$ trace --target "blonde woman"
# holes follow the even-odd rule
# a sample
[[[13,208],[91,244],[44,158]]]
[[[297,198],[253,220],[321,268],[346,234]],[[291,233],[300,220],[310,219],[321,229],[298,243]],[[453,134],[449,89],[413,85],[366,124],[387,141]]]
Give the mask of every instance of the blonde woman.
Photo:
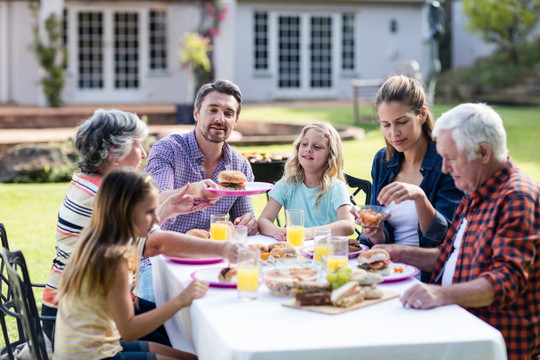
[[[333,235],[351,235],[354,231],[354,221],[350,211],[351,207],[348,192],[343,173],[343,150],[340,136],[331,124],[321,122],[318,122],[305,126],[293,145],[293,156],[286,162],[284,176],[276,184],[269,193],[270,198],[258,221],[259,230],[261,234],[271,236],[281,241],[286,241],[286,229],[277,226],[273,223],[282,207],[286,209],[303,209],[305,216],[305,239],[313,239],[313,229],[320,227],[327,227],[331,229]]]

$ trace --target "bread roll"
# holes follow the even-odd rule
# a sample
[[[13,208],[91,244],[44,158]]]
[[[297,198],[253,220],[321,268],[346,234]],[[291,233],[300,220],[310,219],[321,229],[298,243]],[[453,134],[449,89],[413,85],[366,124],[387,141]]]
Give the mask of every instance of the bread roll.
[[[187,232],[186,231],[186,235],[194,236],[199,238],[208,239],[210,238],[210,234],[208,231],[201,229],[192,229]]]

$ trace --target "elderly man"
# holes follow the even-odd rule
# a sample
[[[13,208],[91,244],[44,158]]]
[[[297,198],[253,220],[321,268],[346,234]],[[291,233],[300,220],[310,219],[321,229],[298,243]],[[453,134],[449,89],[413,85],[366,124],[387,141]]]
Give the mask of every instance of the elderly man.
[[[242,95],[238,86],[228,80],[219,80],[203,85],[198,91],[195,102],[194,116],[196,126],[194,130],[186,134],[175,134],[157,142],[151,149],[145,169],[159,186],[160,192],[180,188],[188,183],[198,182],[206,180],[210,186],[214,186],[219,172],[226,170],[235,170],[243,172],[249,181],[253,181],[254,177],[250,164],[244,156],[230,147],[226,142],[238,122],[241,108]],[[257,233],[257,224],[250,197],[219,197],[202,188],[199,195],[210,198],[215,202],[214,206],[199,212],[178,216],[165,222],[161,228],[184,233],[192,228],[210,229],[210,214],[229,213],[235,224],[248,226],[248,236]]]
[[[539,185],[517,168],[507,154],[506,135],[501,118],[492,108],[483,104],[462,104],[444,113],[436,123],[433,132],[437,142],[437,150],[443,159],[443,172],[451,174],[457,187],[465,191],[467,196],[460,203],[444,242],[439,248],[428,249],[395,245],[376,245],[389,250],[392,260],[415,265],[421,269],[433,273],[431,282],[437,285],[418,284],[407,290],[401,298],[404,307],[427,309],[448,304],[459,304],[501,331],[505,339],[509,359],[535,359],[540,353],[540,191]]]

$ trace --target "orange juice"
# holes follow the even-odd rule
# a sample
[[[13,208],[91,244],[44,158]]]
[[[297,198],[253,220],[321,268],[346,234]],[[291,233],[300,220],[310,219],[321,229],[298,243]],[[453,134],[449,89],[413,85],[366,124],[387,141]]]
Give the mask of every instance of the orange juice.
[[[328,245],[326,244],[316,244],[314,248],[314,255],[315,261],[320,262],[322,261],[321,257],[323,256],[327,258],[328,258]]]
[[[215,240],[224,241],[228,240],[227,239],[228,224],[226,223],[213,223],[210,228],[211,238]]]
[[[259,268],[255,266],[241,266],[237,268],[238,283],[237,287],[239,291],[253,292],[257,290],[258,286]]]
[[[336,269],[338,266],[347,267],[348,263],[348,257],[346,256],[338,256],[332,255],[328,257],[328,264],[327,262],[328,271],[333,270],[331,269]]]
[[[287,239],[288,243],[289,243],[294,247],[299,247],[303,246],[304,240],[304,227],[302,226],[288,226],[286,227]]]

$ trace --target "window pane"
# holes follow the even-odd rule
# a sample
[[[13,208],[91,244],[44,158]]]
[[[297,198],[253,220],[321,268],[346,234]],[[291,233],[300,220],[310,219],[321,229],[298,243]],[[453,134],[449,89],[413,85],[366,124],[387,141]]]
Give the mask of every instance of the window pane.
[[[103,35],[102,31],[103,25],[103,18],[102,13],[96,12],[82,12],[78,14],[78,52],[79,56],[78,67],[78,75],[79,73],[78,84],[79,88],[103,88],[104,84],[103,77]]]
[[[342,70],[355,70],[355,53],[354,30],[354,14],[343,14],[342,21],[343,25],[342,30]]]
[[[332,86],[332,46],[331,42],[332,32],[332,17],[312,17],[311,20],[310,55],[310,86],[313,88],[328,88]]]
[[[255,70],[268,70],[268,17],[267,13],[255,13],[254,20],[254,66]]]
[[[114,87],[118,89],[131,89],[139,87],[139,62],[138,17],[138,13],[114,13]]]
[[[279,16],[279,28],[278,32],[279,40],[279,53],[278,57],[279,75],[278,86],[281,88],[300,88],[300,17],[296,16]]]
[[[149,47],[150,51],[149,55],[150,61],[150,69],[155,70],[163,70],[167,69],[167,14],[165,10],[151,10],[149,15]]]

